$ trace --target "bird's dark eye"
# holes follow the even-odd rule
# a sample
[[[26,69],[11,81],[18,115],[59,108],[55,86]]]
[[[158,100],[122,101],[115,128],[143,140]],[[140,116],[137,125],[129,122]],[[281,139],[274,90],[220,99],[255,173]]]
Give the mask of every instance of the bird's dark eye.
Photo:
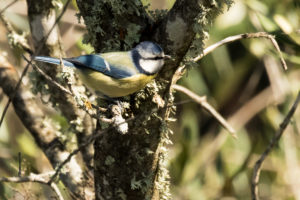
[[[159,60],[164,58],[160,56],[156,56],[155,58],[154,56],[154,60]]]
[[[154,57],[142,58],[145,60],[160,60],[164,58],[161,56],[158,56]]]

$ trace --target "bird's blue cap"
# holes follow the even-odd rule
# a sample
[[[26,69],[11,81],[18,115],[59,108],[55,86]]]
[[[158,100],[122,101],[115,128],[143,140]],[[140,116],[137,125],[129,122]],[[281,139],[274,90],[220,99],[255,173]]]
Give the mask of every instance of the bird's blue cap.
[[[143,42],[142,42],[135,47],[135,49],[137,49],[139,51],[151,52],[154,55],[161,55],[163,53],[163,49],[157,44],[149,41],[145,41]]]

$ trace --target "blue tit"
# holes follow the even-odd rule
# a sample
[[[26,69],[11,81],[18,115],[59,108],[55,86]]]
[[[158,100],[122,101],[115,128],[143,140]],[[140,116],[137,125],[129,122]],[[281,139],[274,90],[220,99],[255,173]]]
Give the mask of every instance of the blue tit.
[[[129,51],[123,52],[113,52],[80,56],[71,58],[63,58],[62,62],[64,66],[75,67],[79,73],[79,75],[85,85],[89,88],[109,98],[113,98],[125,96],[133,93],[141,89],[154,78],[164,65],[164,59],[170,56],[165,55],[162,48],[157,44],[148,41],[144,41],[137,45],[136,47]],[[36,56],[33,60],[60,65],[61,60],[57,58],[46,57],[42,56]]]

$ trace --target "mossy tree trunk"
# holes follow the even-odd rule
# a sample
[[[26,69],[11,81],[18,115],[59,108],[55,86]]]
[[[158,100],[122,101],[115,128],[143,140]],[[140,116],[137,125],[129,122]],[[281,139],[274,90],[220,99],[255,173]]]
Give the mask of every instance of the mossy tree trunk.
[[[164,165],[167,150],[163,147],[169,142],[168,134],[171,132],[168,127],[168,120],[172,111],[173,96],[170,88],[173,76],[183,58],[193,44],[197,53],[201,53],[207,27],[220,11],[224,1],[198,0],[177,0],[171,10],[155,17],[149,17],[140,1],[134,0],[125,1],[119,0],[114,1],[88,0],[77,0],[78,7],[87,27],[88,32],[85,38],[85,42],[90,42],[95,48],[98,53],[109,50],[128,50],[141,41],[146,40],[154,41],[161,45],[166,53],[173,56],[174,60],[167,62],[164,68],[155,81],[148,85],[145,89],[130,97],[130,107],[124,111],[123,116],[135,116],[134,120],[128,121],[129,129],[128,133],[122,135],[115,128],[103,133],[101,137],[96,140],[94,145],[95,151],[94,164],[96,199],[169,199],[168,173]]]

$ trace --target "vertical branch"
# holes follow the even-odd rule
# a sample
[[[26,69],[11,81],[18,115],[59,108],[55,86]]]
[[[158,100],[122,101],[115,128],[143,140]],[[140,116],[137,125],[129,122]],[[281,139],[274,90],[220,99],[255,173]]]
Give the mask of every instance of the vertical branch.
[[[38,183],[49,186],[56,195],[58,200],[64,200],[63,196],[60,191],[58,187],[55,183],[49,183],[49,177],[54,173],[52,172],[48,172],[44,174],[36,174],[30,173],[29,176],[25,176],[19,177],[21,176],[15,177],[10,177],[6,178],[4,177],[0,177],[0,183],[3,182],[14,183],[18,183],[33,182]]]
[[[58,26],[52,27],[57,23],[56,18],[55,10],[51,0],[27,0],[28,8],[28,14],[31,33],[35,49],[40,49],[42,45],[43,47],[39,53],[41,55],[46,55],[54,57],[60,57],[64,56],[64,52],[62,50]],[[61,91],[56,87],[50,84],[49,85],[49,92],[51,95],[51,99],[54,105],[58,105],[58,107],[64,116],[70,121],[77,121],[79,120],[79,124],[76,124],[74,129],[77,134],[85,135],[84,128],[79,130],[77,127],[82,125],[80,121],[82,121],[86,113],[78,107],[73,97]],[[85,190],[92,191],[91,185],[83,185],[83,180],[84,178],[83,171],[75,158],[65,166],[68,172],[67,174],[61,174],[62,180],[74,195],[78,198],[84,198]],[[42,65],[43,71],[57,82],[61,82],[57,76],[58,74],[63,73],[61,69],[52,65]],[[69,154],[68,151],[60,154],[54,162],[52,162],[53,166],[56,167],[58,163],[62,162]],[[44,88],[46,81],[43,77],[36,76],[36,82],[41,85],[40,87]],[[65,6],[64,11],[67,10]],[[90,195],[93,193],[87,193]]]
[[[18,116],[21,120],[24,125],[34,138],[36,143],[43,151],[49,160],[52,166],[56,166],[66,158],[69,154],[65,147],[59,140],[56,134],[59,132],[54,124],[51,123],[44,114],[44,111],[36,103],[34,95],[22,84],[15,90],[17,84],[19,80],[19,77],[17,72],[9,62],[1,55],[0,58],[0,85],[4,92],[7,96],[12,99],[12,103],[15,111]],[[77,197],[83,197],[79,183],[80,183],[80,176],[83,172],[74,157],[72,161],[66,165],[65,170],[61,176],[63,181],[73,194]],[[19,168],[19,174],[22,172]],[[14,94],[14,98],[10,97]]]
[[[300,92],[299,92],[295,101],[292,107],[288,113],[284,120],[280,125],[280,127],[270,142],[268,146],[261,156],[259,160],[255,163],[252,179],[251,184],[251,191],[252,199],[255,200],[259,200],[258,187],[259,180],[261,169],[262,164],[263,162],[269,154],[276,143],[277,144],[283,133],[289,123],[291,118],[296,110],[298,105],[300,101]]]
[[[22,156],[21,152],[18,152],[18,163],[19,161],[18,165],[19,164],[18,174],[19,178],[22,174]]]
[[[31,32],[35,48],[38,51],[39,55],[49,55],[47,56],[62,58],[65,54],[62,49],[60,36],[57,24],[60,19],[66,10],[67,6],[70,2],[70,0],[68,0],[60,16],[56,19],[55,10],[50,0],[43,0],[44,6],[40,8],[41,2],[37,0],[28,0],[28,13]],[[77,105],[73,97],[66,93],[62,93],[58,88],[52,85],[49,85],[49,92],[54,105],[58,105],[59,109],[70,122],[75,122],[73,125],[75,126],[74,130],[76,134],[78,142],[80,143],[84,141],[84,137],[91,135],[94,127],[92,119],[82,110]],[[57,76],[63,72],[59,67],[47,64],[42,64],[41,66],[46,74],[56,81],[63,85]],[[82,152],[83,154],[83,158],[87,166],[89,167],[92,155],[91,146],[87,146]],[[42,78],[37,76],[36,82],[43,85],[45,81]],[[75,79],[73,74],[69,74],[71,78]],[[80,82],[73,81],[73,84],[78,84]]]

